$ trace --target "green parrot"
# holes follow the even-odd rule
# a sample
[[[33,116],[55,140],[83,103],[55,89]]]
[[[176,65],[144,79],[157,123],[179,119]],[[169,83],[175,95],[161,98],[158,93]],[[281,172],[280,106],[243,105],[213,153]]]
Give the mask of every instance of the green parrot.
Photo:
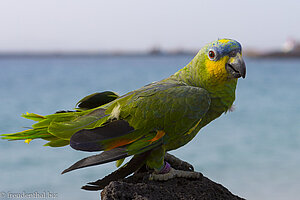
[[[79,101],[74,111],[59,111],[54,114],[43,116],[32,113],[22,114],[23,117],[36,121],[32,128],[21,132],[9,134],[2,134],[2,139],[15,140],[24,140],[28,143],[34,139],[43,139],[49,142],[45,146],[57,147],[69,145],[76,150],[93,152],[102,150],[102,153],[82,159],[67,169],[62,173],[89,166],[98,165],[116,160],[119,167],[127,156],[132,156],[135,161],[134,171],[143,165],[154,170],[149,179],[158,180],[165,180],[175,177],[197,177],[199,173],[175,170],[164,160],[166,152],[176,149],[186,144],[193,139],[200,129],[230,109],[235,99],[235,92],[238,78],[245,78],[246,68],[242,56],[242,49],[239,42],[229,39],[220,39],[205,45],[186,66],[168,78],[150,84],[121,96],[109,91],[90,95]]]

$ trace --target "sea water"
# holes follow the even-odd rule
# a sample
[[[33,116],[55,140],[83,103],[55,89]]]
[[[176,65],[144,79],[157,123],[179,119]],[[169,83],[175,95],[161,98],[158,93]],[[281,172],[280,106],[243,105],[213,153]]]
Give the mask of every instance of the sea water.
[[[246,59],[247,71],[246,79],[239,79],[235,104],[235,111],[223,115],[201,130],[197,136],[187,145],[171,153],[193,164],[196,170],[201,172],[209,178],[223,185],[235,194],[248,199],[295,199],[299,196],[300,176],[300,60],[256,59]],[[32,121],[21,118],[22,113],[30,112],[46,115],[59,110],[72,110],[79,99],[91,93],[109,90],[124,94],[151,82],[160,80],[174,73],[190,61],[193,56],[100,56],[98,57],[19,57],[0,58],[0,133],[7,133],[16,132],[32,125]],[[11,142],[0,140],[0,199],[9,199],[15,198],[30,199],[47,197],[47,199],[99,199],[99,192],[90,192],[79,189],[85,183],[99,179],[116,169],[114,163],[77,170],[63,175],[59,174],[76,161],[93,153],[75,151],[68,146],[59,148],[43,147],[44,141],[36,140],[27,145],[23,141]]]

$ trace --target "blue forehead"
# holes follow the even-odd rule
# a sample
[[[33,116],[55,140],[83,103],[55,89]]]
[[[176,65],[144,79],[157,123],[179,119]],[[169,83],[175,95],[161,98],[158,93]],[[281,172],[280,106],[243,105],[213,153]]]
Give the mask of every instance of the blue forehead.
[[[215,41],[207,45],[207,51],[211,49],[212,49],[218,52],[218,54],[223,56],[234,50],[236,50],[240,52],[242,48],[240,43],[234,40],[228,39],[222,39]]]

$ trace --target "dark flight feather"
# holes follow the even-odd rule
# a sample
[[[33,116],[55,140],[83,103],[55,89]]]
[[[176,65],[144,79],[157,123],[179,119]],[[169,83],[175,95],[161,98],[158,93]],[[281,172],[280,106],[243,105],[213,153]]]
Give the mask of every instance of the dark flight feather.
[[[145,164],[145,157],[147,157],[149,155],[150,151],[144,153],[136,155],[125,165],[120,168],[112,173],[108,175],[102,179],[100,179],[94,182],[91,182],[81,188],[85,190],[95,191],[100,190],[102,189],[112,181],[122,179],[136,171]]]
[[[134,128],[129,125],[125,120],[116,120],[111,122],[110,122],[103,126],[92,129],[84,129],[77,132],[73,135],[72,136],[70,140],[70,146],[75,149],[77,150],[86,151],[99,151],[104,150],[105,146],[101,145],[101,141],[116,138],[125,135],[135,130],[134,129]]]
[[[63,171],[62,174],[78,169],[96,165],[102,164],[113,161],[121,159],[127,157],[128,155],[125,148],[116,148],[111,150],[102,152],[102,153],[84,158],[85,159],[80,160],[68,168]]]
[[[86,109],[90,109],[95,108],[110,102],[114,100],[119,97],[116,93],[109,91],[105,91],[105,92],[90,94],[92,95],[87,96],[82,99],[76,104],[79,107],[77,108]]]

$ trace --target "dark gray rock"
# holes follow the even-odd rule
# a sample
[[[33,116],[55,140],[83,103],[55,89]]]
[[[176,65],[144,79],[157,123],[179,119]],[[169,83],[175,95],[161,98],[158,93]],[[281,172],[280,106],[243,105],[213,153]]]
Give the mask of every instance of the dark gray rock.
[[[137,173],[125,179],[117,181],[113,181],[108,184],[101,193],[101,200],[125,200],[129,199],[138,200],[175,200],[179,199],[198,200],[241,200],[242,198],[232,194],[230,191],[221,185],[214,182],[207,178],[203,176],[199,179],[195,179],[177,178],[162,182],[156,181],[152,181],[148,180],[149,174],[145,172],[143,173]]]

